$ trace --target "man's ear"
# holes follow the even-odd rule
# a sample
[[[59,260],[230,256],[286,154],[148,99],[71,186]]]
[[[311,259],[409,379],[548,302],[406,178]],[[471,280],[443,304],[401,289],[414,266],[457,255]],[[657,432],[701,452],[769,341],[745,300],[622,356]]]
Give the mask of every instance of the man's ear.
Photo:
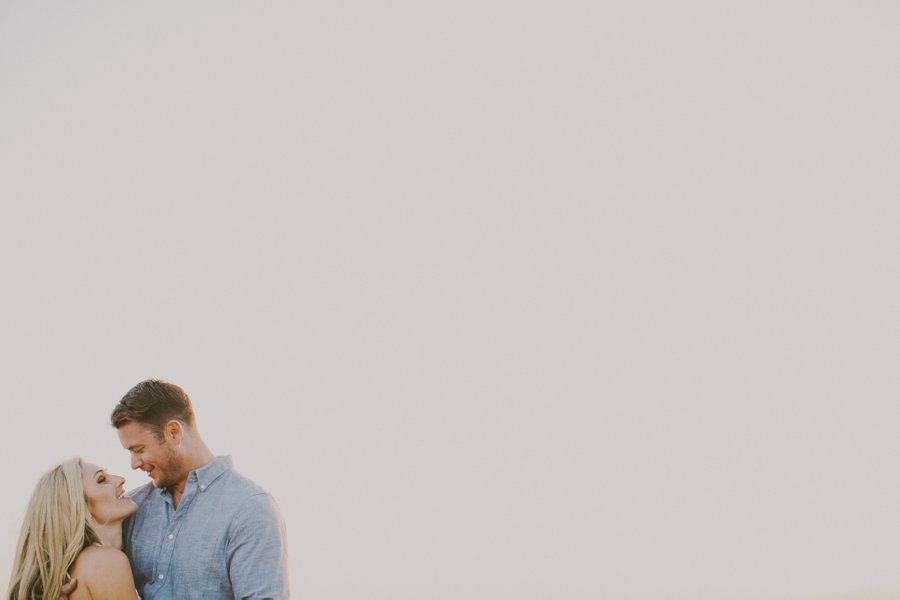
[[[179,420],[169,420],[163,428],[164,441],[176,445],[180,445],[184,434],[184,426]]]

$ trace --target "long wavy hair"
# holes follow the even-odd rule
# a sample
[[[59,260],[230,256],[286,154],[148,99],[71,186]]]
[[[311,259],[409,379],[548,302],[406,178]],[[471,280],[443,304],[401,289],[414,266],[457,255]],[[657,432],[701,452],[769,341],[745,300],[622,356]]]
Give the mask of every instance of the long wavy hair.
[[[89,511],[84,489],[81,466],[82,458],[73,458],[56,465],[43,475],[36,485],[27,508],[18,542],[6,600],[33,600],[58,598],[61,588],[69,578],[68,570],[83,549],[99,541],[93,518]]]

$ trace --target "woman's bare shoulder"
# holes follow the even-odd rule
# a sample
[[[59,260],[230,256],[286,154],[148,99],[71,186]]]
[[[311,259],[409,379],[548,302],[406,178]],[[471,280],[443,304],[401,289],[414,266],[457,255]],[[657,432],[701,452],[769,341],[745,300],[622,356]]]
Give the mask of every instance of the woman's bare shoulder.
[[[86,576],[96,571],[107,572],[112,569],[127,569],[130,574],[131,571],[130,564],[126,555],[121,550],[107,546],[90,546],[81,551],[76,559],[71,570],[72,577],[77,577],[76,572],[82,573]]]
[[[106,598],[135,598],[133,577],[130,564],[127,557],[122,551],[112,547],[98,546],[91,546],[83,550],[76,559],[70,572],[72,577],[78,579],[78,585],[75,591],[90,592],[90,598],[98,600]]]

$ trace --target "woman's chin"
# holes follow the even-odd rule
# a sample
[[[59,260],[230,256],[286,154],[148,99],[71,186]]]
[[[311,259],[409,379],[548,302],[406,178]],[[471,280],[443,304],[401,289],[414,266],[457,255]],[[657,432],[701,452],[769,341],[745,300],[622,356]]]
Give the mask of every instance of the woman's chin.
[[[131,498],[125,497],[118,501],[119,504],[112,510],[103,515],[97,515],[92,513],[92,516],[97,523],[103,525],[110,525],[120,523],[137,511],[137,505]]]

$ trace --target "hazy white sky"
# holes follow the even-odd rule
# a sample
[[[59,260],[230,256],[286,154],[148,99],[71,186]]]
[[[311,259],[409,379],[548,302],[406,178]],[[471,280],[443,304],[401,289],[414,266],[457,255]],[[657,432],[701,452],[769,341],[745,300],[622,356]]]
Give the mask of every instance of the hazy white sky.
[[[106,419],[130,385],[151,375],[176,381],[193,396],[201,430],[216,453],[233,453],[238,468],[274,492],[288,523],[294,596],[311,600],[722,600],[791,600],[900,588],[898,228],[900,224],[900,5],[894,2],[574,2],[569,1],[64,3],[0,0],[0,375],[5,483],[0,503],[0,588],[4,589],[22,512],[35,480],[54,462],[78,453],[140,484]]]

